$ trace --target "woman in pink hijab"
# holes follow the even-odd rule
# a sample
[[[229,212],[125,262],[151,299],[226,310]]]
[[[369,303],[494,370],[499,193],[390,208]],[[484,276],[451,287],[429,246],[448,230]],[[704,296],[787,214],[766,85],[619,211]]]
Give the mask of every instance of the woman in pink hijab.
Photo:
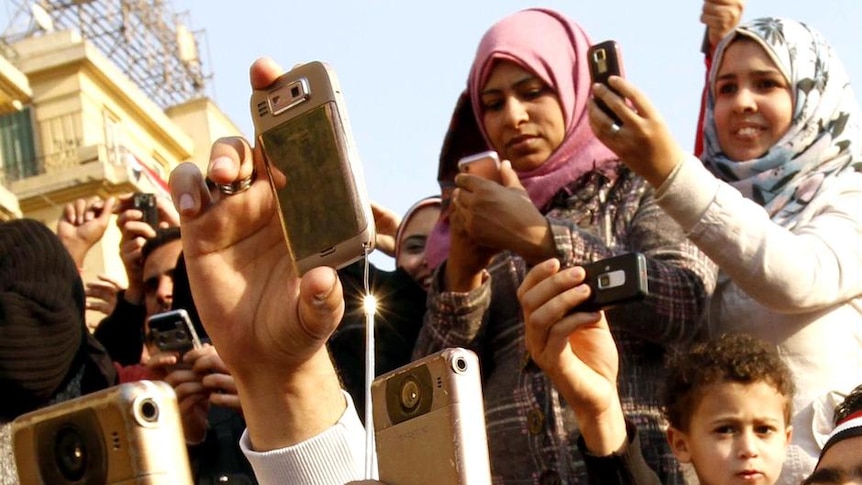
[[[642,252],[647,259],[650,294],[645,300],[608,310],[607,316],[622,354],[619,386],[626,416],[638,426],[647,461],[665,483],[682,483],[678,467],[666,443],[657,400],[666,352],[691,343],[700,333],[699,318],[714,284],[715,267],[688,241],[679,227],[656,206],[649,184],[629,170],[591,133],[587,112],[591,85],[585,56],[591,42],[582,28],[556,11],[531,8],[508,16],[493,26],[481,39],[468,81],[468,89],[457,106],[443,150],[439,173],[445,209],[425,249],[429,265],[437,266],[428,300],[428,310],[414,353],[415,358],[453,345],[468,348],[480,354],[492,471],[496,483],[587,483],[583,460],[577,449],[578,427],[574,415],[546,377],[530,360],[525,347],[523,317],[515,294],[529,266],[555,256],[566,266],[579,265],[623,253]],[[502,161],[502,185],[473,175],[457,174],[457,159],[488,148],[497,151]]]

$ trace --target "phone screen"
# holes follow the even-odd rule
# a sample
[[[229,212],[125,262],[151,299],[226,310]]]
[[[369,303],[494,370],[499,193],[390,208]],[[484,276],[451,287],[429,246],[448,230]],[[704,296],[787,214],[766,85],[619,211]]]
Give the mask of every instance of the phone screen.
[[[346,143],[335,103],[330,102],[270,129],[261,134],[262,143],[273,169],[279,170],[287,179],[287,188],[278,191],[282,220],[289,237],[295,259],[300,260],[327,250],[359,234],[367,225],[362,209],[355,202],[358,198],[352,174],[348,165],[341,160],[347,160]]]

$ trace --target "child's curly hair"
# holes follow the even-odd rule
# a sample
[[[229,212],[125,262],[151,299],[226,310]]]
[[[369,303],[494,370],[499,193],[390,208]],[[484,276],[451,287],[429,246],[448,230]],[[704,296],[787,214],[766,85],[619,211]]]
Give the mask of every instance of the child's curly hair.
[[[712,384],[728,382],[746,384],[764,382],[774,387],[778,393],[786,398],[784,415],[786,424],[789,424],[792,411],[792,399],[795,389],[790,371],[778,354],[776,348],[755,337],[745,334],[726,334],[714,340],[694,346],[689,352],[680,354],[670,365],[662,398],[664,415],[672,427],[682,431],[688,431],[690,420],[702,397],[705,389]]]

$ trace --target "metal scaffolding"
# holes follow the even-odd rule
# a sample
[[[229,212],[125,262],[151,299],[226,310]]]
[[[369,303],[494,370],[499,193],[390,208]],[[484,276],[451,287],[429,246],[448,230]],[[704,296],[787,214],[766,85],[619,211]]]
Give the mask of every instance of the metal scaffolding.
[[[200,57],[200,40],[205,39],[205,31],[193,31],[189,28],[188,13],[176,13],[168,0],[7,0],[14,12],[0,41],[10,44],[27,37],[41,34],[46,31],[72,29],[77,31],[114,63],[159,106],[164,109],[205,94],[212,74],[205,73]]]

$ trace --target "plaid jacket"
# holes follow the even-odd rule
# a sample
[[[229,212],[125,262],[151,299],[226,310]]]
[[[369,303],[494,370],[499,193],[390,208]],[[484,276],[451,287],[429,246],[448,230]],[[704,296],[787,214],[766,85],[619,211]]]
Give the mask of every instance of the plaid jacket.
[[[558,193],[544,212],[553,232],[558,256],[565,266],[586,263],[627,252],[642,251],[647,258],[650,295],[642,302],[620,306],[606,313],[621,355],[619,386],[623,408],[628,419],[638,427],[646,460],[665,484],[684,483],[676,461],[667,445],[659,405],[659,390],[663,384],[665,355],[690,344],[702,335],[701,317],[715,284],[716,267],[688,240],[680,227],[655,204],[653,193],[645,181],[620,164],[614,183],[598,172],[591,172]],[[524,342],[523,316],[515,293],[528,269],[524,260],[511,252],[498,255],[488,269],[490,276],[481,287],[468,293],[440,292],[443,270],[439,268],[428,299],[428,311],[414,351],[415,358],[447,347],[460,346],[477,352],[482,363],[485,411],[494,483],[521,484],[587,483],[586,472],[577,448],[578,428],[574,415],[539,368],[529,359]]]

